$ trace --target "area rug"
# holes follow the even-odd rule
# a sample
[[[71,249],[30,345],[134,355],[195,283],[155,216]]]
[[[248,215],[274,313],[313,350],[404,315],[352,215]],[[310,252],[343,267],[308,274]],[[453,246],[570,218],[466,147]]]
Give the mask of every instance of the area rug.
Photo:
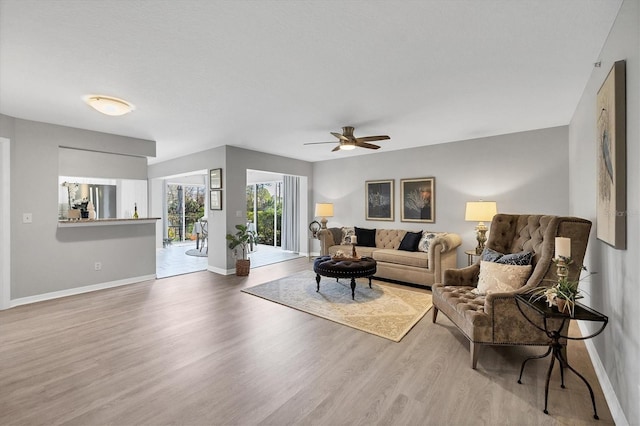
[[[198,249],[190,249],[185,252],[186,255],[200,257],[208,257],[208,252],[206,248],[201,251]]]
[[[321,277],[320,291],[316,292],[315,273],[310,270],[243,290],[241,291],[344,325],[397,342],[401,340],[432,306],[432,295],[423,291],[401,288],[373,280],[372,288],[369,288],[367,279],[358,279],[355,292],[355,301],[351,297],[350,280],[342,279],[338,282],[332,278]]]

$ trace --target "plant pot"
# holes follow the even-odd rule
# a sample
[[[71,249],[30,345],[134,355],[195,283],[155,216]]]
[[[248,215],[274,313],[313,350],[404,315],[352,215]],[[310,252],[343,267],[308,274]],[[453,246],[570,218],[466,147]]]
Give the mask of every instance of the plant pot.
[[[571,304],[569,303],[564,299],[560,298],[556,298],[556,304],[559,312],[569,314],[571,311]]]
[[[250,260],[248,259],[237,259],[236,262],[236,275],[239,276],[248,276],[250,271]]]

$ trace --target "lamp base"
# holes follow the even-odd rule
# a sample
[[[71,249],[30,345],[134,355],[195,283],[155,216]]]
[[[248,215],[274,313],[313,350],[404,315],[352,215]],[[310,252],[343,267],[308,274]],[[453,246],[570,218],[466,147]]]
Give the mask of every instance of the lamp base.
[[[327,222],[328,222],[326,218],[323,217],[320,221],[321,227],[321,229],[327,229],[327,225],[326,227]]]
[[[477,236],[476,237],[478,244],[475,250],[477,255],[481,255],[484,250],[486,241],[487,241],[486,233],[488,229],[486,225],[482,222],[480,222],[476,227]]]

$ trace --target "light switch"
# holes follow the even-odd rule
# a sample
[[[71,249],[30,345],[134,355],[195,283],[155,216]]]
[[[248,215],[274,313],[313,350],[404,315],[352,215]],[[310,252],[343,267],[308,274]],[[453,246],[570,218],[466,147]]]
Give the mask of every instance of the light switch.
[[[241,217],[243,216],[242,211],[238,210],[237,212],[236,210],[236,217]]]
[[[32,223],[32,213],[23,213],[23,223],[25,224]]]

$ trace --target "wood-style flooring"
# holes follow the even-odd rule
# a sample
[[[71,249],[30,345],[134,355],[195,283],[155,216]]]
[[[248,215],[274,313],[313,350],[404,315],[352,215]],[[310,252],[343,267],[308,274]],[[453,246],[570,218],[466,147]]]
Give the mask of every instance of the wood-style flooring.
[[[614,424],[583,343],[571,341],[568,351],[571,364],[589,380],[594,388],[600,421],[594,420],[588,390],[571,372],[565,376],[567,389],[561,389],[557,366],[551,381],[549,415],[543,413],[544,381],[549,359],[529,362],[521,384],[517,383],[521,361],[529,355],[542,353],[544,348],[508,347],[482,348],[477,370],[470,369],[468,342],[442,314],[433,325],[430,311],[399,344],[240,292],[243,288],[312,268],[306,257],[251,270],[250,277],[220,276],[206,271],[157,280],[0,311],[0,425],[164,425],[169,424],[192,425],[291,425],[539,425]]]

